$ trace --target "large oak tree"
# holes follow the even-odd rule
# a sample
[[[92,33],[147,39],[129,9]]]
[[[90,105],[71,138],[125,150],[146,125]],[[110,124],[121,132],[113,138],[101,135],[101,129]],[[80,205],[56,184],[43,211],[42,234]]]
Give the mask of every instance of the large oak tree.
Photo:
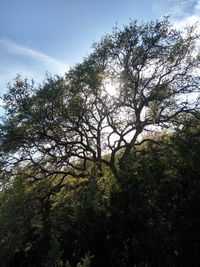
[[[9,91],[3,96],[5,115],[0,127],[1,159],[1,167],[4,171],[15,174],[25,167],[29,178],[36,180],[46,178],[57,179],[59,187],[67,176],[78,178],[88,177],[92,167],[96,169],[98,176],[103,173],[102,165],[107,165],[116,178],[120,178],[120,172],[123,168],[132,149],[140,143],[146,141],[150,138],[144,137],[146,132],[165,128],[171,130],[175,127],[182,126],[187,116],[196,116],[199,111],[199,65],[200,61],[196,43],[199,39],[195,27],[188,27],[181,32],[172,28],[167,18],[160,21],[139,24],[135,20],[121,30],[116,28],[111,35],[106,36],[93,46],[93,52],[79,64],[72,68],[62,77],[48,75],[43,83],[38,85],[18,77],[13,84],[9,85]],[[115,93],[111,94],[108,89],[112,86]]]

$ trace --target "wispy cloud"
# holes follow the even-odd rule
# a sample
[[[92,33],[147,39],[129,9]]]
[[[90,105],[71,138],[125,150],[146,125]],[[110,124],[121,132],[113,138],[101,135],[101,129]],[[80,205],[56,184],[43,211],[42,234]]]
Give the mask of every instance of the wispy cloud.
[[[7,51],[8,52],[13,54],[22,55],[33,59],[42,63],[49,64],[54,67],[57,71],[58,73],[62,73],[66,71],[68,67],[67,64],[64,63],[39,51],[33,49],[29,47],[21,45],[15,42],[14,41],[4,37],[3,37],[1,38],[0,39],[0,45],[4,46],[4,47]]]
[[[200,23],[200,0],[190,0],[186,1],[175,1],[178,3],[175,3],[174,8],[174,10],[176,11],[172,12],[172,19],[175,26],[175,27],[180,28],[181,28],[187,25],[192,25],[196,23]],[[200,31],[200,24],[199,26],[198,24],[199,28],[198,30]]]
[[[160,0],[155,0],[152,8],[154,13],[164,15],[169,15],[174,26],[178,28],[181,28],[187,25],[194,24],[197,22],[200,22],[200,0],[168,0],[164,1]]]
[[[168,0],[168,4],[169,3],[171,8],[170,9],[170,13],[174,16],[179,17],[179,18],[191,15],[194,11],[196,3],[196,0]]]
[[[0,94],[6,91],[6,84],[19,74],[26,78],[33,79],[37,82],[41,82],[46,72],[51,72],[49,73],[63,75],[69,68],[68,64],[60,61],[40,51],[38,51],[27,46],[19,44],[12,40],[5,37],[0,37],[0,62],[1,60],[0,69]]]

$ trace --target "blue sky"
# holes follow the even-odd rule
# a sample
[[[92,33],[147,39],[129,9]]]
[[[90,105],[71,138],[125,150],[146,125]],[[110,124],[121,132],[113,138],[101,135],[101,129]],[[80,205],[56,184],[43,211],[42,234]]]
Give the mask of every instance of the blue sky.
[[[17,73],[21,74],[25,77],[32,78],[38,82],[42,80],[46,71],[55,74],[64,74],[70,66],[78,62],[89,53],[93,42],[99,40],[101,36],[112,31],[112,27],[116,25],[116,21],[119,26],[127,23],[132,19],[147,21],[161,18],[164,15],[171,14],[171,20],[176,26],[181,27],[187,22],[194,22],[200,19],[200,0],[142,0],[138,1],[134,0],[0,0],[0,94],[6,91],[6,83],[13,80]]]

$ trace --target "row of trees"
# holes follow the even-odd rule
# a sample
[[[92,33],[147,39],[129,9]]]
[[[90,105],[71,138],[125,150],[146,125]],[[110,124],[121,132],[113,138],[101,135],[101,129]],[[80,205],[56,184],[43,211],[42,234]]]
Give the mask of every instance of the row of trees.
[[[199,39],[195,27],[188,27],[182,33],[171,27],[167,18],[162,20],[139,25],[135,20],[122,29],[115,29],[112,35],[107,35],[98,43],[94,44],[92,53],[62,77],[48,75],[43,84],[37,85],[18,76],[3,98],[5,113],[0,126],[1,182],[0,205],[0,242],[2,266],[53,266],[85,266],[123,266],[194,266],[198,260],[199,238],[197,234],[199,227],[199,219],[197,209],[199,202],[199,169],[198,165],[199,141],[199,70],[200,59],[196,43]],[[108,83],[115,88],[115,95],[108,93]]]

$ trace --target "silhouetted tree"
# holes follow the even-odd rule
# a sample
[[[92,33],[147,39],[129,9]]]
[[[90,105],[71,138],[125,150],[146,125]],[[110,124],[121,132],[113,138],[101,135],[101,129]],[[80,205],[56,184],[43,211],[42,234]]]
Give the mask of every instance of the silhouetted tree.
[[[158,129],[168,128],[172,129],[183,123],[182,117],[197,113],[199,108],[198,98],[193,94],[199,92],[199,57],[195,44],[199,37],[195,32],[195,27],[189,27],[180,32],[171,27],[167,19],[139,25],[135,20],[121,30],[116,28],[112,35],[105,36],[100,42],[95,44],[93,52],[80,64],[71,69],[63,78],[48,76],[43,84],[39,86],[17,77],[14,84],[9,86],[9,92],[3,97],[6,114],[0,128],[1,134],[0,140],[1,146],[1,161],[2,169],[9,172],[19,173],[20,168],[12,167],[27,165],[30,171],[26,173],[33,181],[49,177],[57,181],[56,189],[62,187],[67,176],[79,178],[89,177],[91,168],[96,168],[99,177],[102,173],[102,164],[108,166],[116,178],[120,178],[120,171],[124,168],[131,151],[141,140],[146,132]],[[114,97],[107,92],[107,86],[110,82],[116,90]],[[86,179],[82,179],[82,184],[86,183]],[[190,101],[190,93],[194,98]]]

